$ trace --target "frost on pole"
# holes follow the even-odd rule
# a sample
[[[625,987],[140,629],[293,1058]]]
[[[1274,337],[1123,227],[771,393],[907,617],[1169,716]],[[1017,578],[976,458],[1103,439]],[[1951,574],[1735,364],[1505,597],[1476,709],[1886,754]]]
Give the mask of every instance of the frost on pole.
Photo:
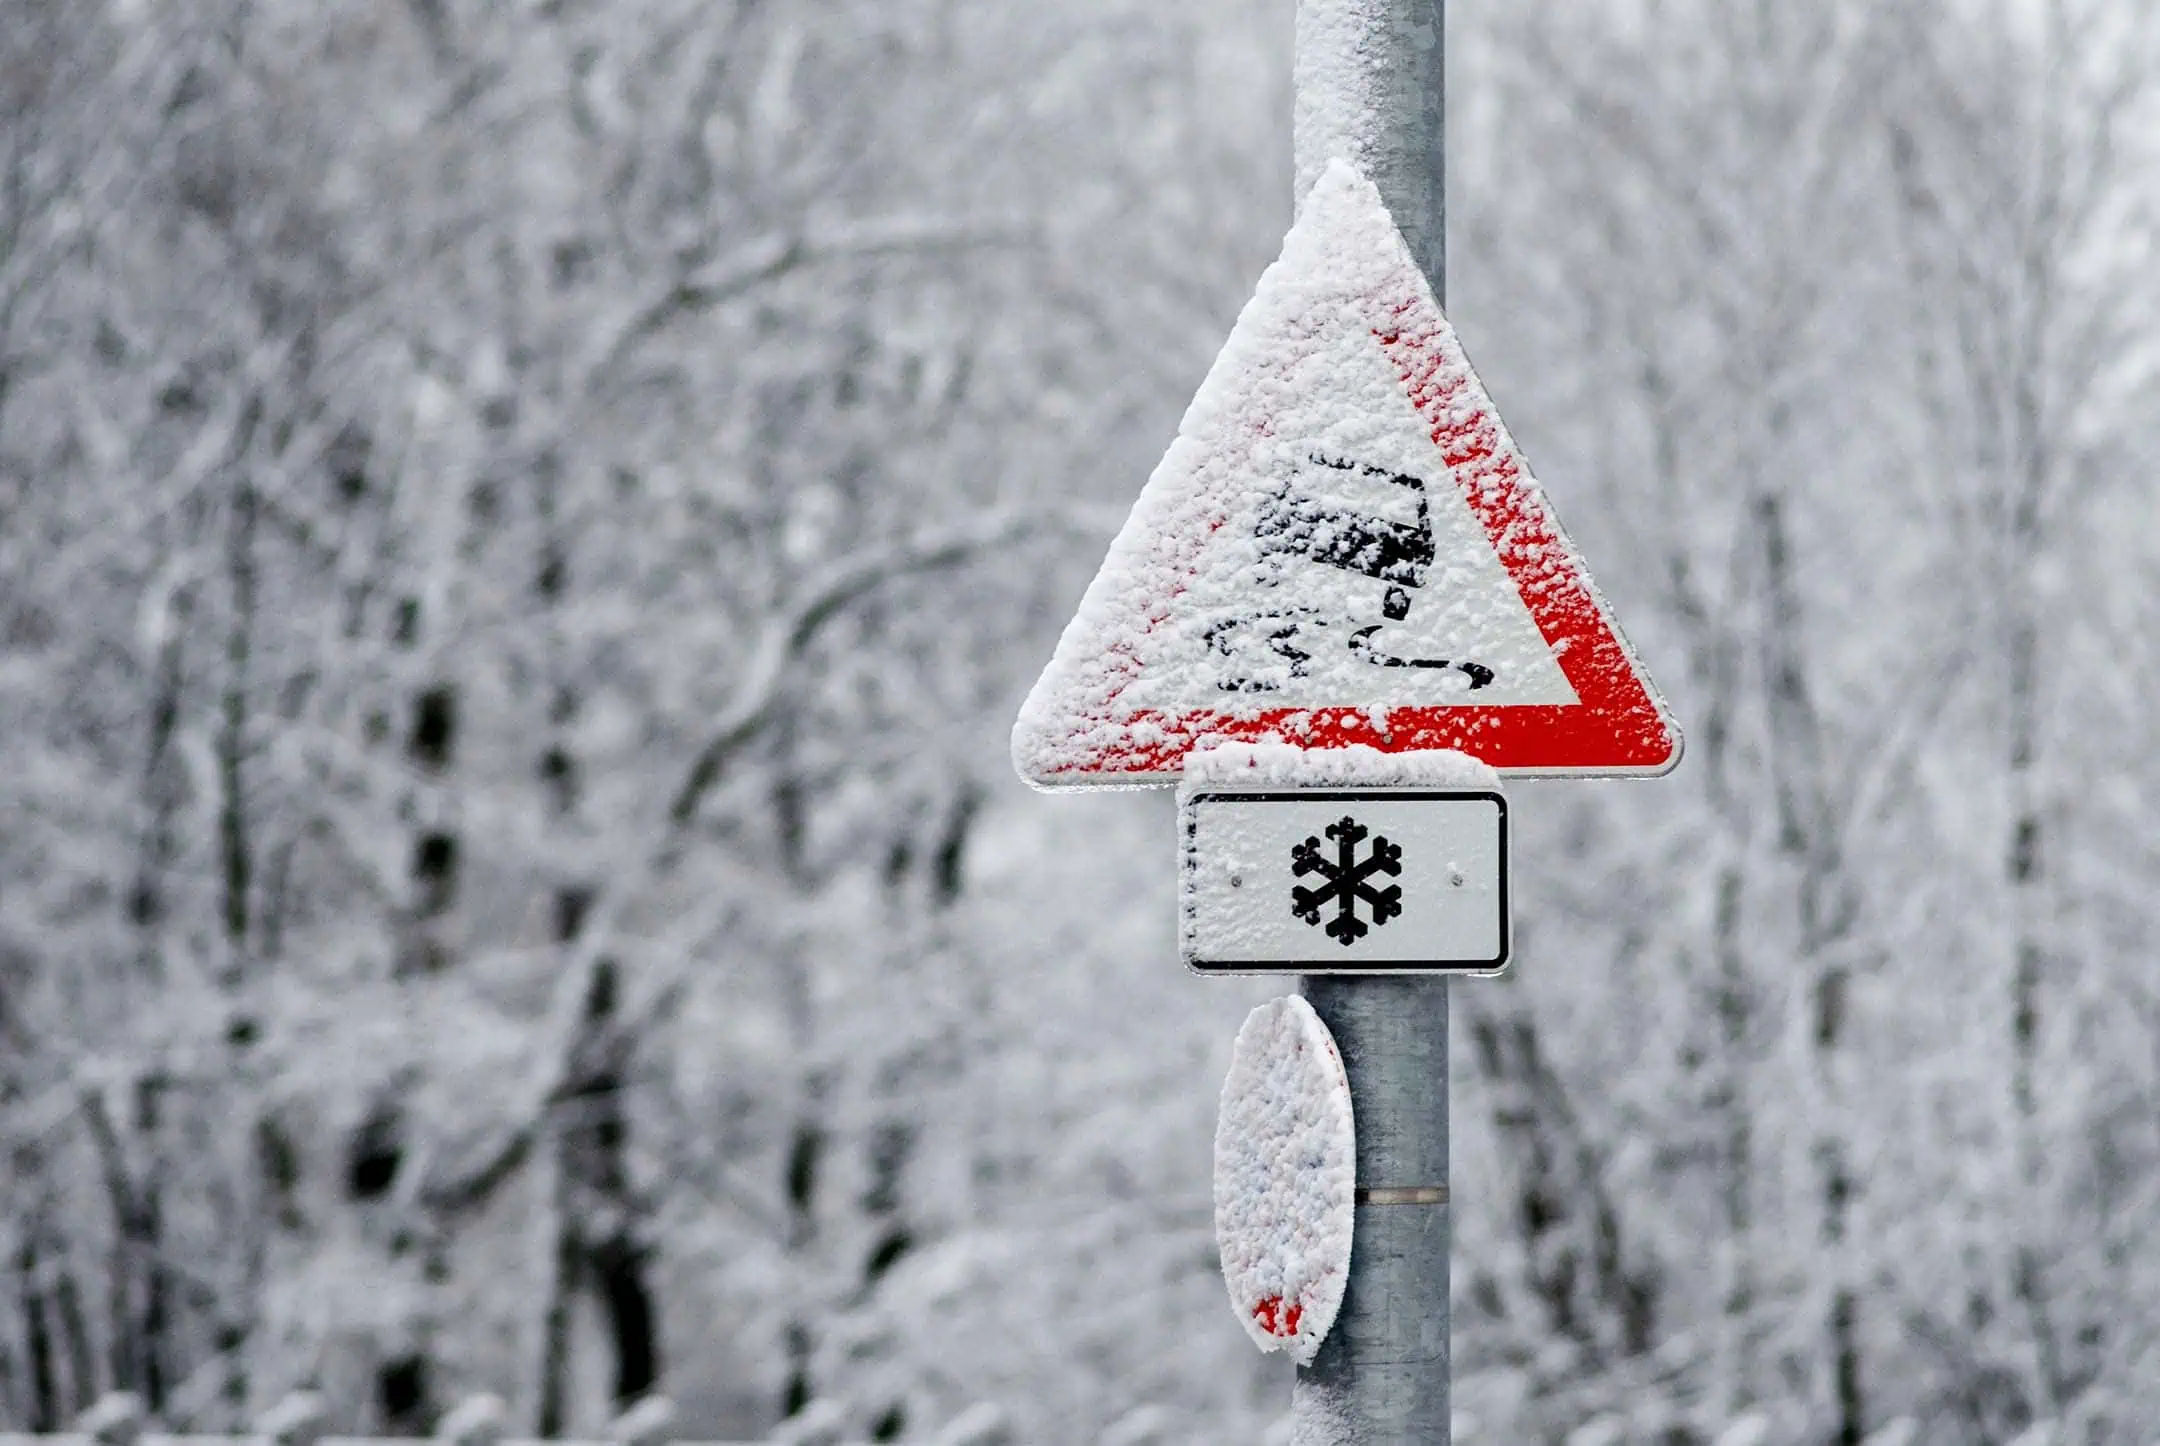
[[[1355,1139],[1348,1082],[1333,1038],[1309,1004],[1293,995],[1254,1009],[1239,1032],[1222,1097],[1215,1151],[1215,1216],[1222,1268],[1233,1307],[1251,1338],[1264,1351],[1289,1351],[1300,1364],[1311,1363],[1342,1305],[1350,1260],[1355,1200]]]
[[[1161,783],[1176,779],[1192,750],[1229,741],[1403,753],[1455,749],[1511,774],[1657,774],[1676,763],[1681,740],[1517,450],[1373,186],[1340,160],[1324,171],[1147,485],[1019,716],[1012,745],[1020,774],[1042,787]]]

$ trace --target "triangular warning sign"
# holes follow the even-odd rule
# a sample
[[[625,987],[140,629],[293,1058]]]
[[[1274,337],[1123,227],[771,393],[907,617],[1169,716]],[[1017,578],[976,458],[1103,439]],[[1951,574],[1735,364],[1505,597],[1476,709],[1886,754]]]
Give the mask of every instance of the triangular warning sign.
[[[1315,749],[1359,744],[1390,752],[1457,749],[1508,773],[1661,774],[1677,762],[1681,739],[1556,520],[1372,185],[1339,160],[1317,182],[1276,263],[1266,272],[1023,709],[1012,738],[1017,769],[1036,785],[1140,784],[1176,778],[1187,751],[1213,742],[1274,740]]]

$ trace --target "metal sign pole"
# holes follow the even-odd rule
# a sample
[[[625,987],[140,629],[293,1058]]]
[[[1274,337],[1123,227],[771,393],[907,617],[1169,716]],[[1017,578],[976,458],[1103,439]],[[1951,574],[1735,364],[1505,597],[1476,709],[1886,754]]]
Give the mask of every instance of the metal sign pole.
[[[1337,1320],[1311,1365],[1299,1368],[1293,1397],[1294,1443],[1333,1446],[1446,1446],[1450,1439],[1448,1124],[1448,980],[1444,977],[1369,978],[1307,975],[1301,992],[1333,1034],[1349,1079],[1355,1125],[1357,1196],[1349,1277]]]
[[[1313,1364],[1299,1369],[1294,1396],[1294,1441],[1369,1446],[1447,1446],[1451,1436],[1449,1318],[1451,1220],[1448,1199],[1448,980],[1443,977],[1308,976],[1301,991],[1334,1035],[1348,1074],[1355,1116],[1358,1191],[1349,1279],[1340,1315]],[[1299,204],[1331,158],[1347,159],[1375,183],[1437,298],[1445,300],[1443,0],[1300,0],[1297,20],[1295,164]]]

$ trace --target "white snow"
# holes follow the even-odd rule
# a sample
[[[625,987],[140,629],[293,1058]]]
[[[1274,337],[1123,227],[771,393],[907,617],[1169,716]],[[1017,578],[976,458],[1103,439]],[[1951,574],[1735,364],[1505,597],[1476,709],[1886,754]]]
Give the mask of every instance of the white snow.
[[[1542,578],[1580,567],[1557,532],[1494,537],[1469,495],[1497,488],[1543,502],[1373,185],[1340,160],[1325,171],[1191,406],[1019,716],[1013,739],[1015,765],[1028,780],[1048,786],[1176,772],[1176,754],[1240,723],[1293,737],[1311,709],[1363,709],[1382,743],[1389,709],[1576,705],[1580,701],[1497,548]],[[1434,438],[1445,433],[1469,450],[1453,461]]]
[[[1369,0],[1338,0],[1334,3],[1299,5],[1294,94],[1294,125],[1301,167],[1296,179],[1300,198],[1309,197],[1319,174],[1313,168],[1321,157],[1339,158],[1364,168],[1380,147],[1379,118],[1384,115],[1386,46],[1374,47],[1367,41],[1383,28],[1384,17]]]
[[[1427,789],[1498,789],[1500,777],[1491,767],[1470,755],[1450,750],[1387,753],[1361,744],[1329,749],[1306,749],[1283,743],[1218,742],[1197,748],[1185,757],[1180,798],[1196,790],[1235,787],[1259,788],[1358,787]]]
[[[1312,1361],[1340,1309],[1350,1261],[1355,1190],[1355,1138],[1348,1083],[1336,1046],[1324,1023],[1303,999],[1290,995],[1255,1008],[1240,1030],[1222,1096],[1215,1150],[1215,1214],[1222,1269],[1233,1306],[1249,1335],[1263,1351],[1289,1351],[1301,1364]]]
[[[1360,1446],[1369,1437],[1356,1424],[1345,1387],[1333,1382],[1306,1380],[1299,1383],[1291,1419],[1290,1446]]]

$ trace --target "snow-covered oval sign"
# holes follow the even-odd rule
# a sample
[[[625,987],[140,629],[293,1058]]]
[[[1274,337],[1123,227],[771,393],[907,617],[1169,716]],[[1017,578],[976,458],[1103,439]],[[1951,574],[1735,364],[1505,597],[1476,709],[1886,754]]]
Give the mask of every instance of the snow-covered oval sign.
[[[1355,1136],[1349,1085],[1338,1050],[1325,1024],[1305,1000],[1291,995],[1254,1009],[1239,1032],[1221,1102],[1215,1149],[1214,1204],[1222,1267],[1231,1302],[1248,1333],[1263,1351],[1289,1351],[1299,1363],[1311,1363],[1342,1305],[1350,1260],[1355,1202]]]

